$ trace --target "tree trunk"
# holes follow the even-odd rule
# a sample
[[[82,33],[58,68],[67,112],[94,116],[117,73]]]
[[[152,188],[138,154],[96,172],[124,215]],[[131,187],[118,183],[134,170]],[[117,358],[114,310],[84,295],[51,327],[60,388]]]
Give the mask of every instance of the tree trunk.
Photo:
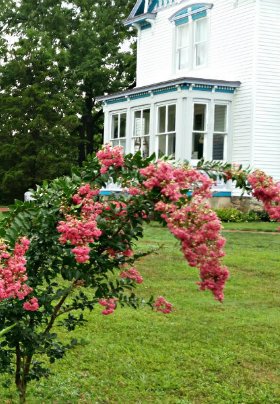
[[[20,349],[20,345],[21,344],[17,343],[16,348],[16,368],[15,381],[18,392],[19,398],[19,403],[21,404],[25,404],[26,402],[26,394],[27,382],[27,378],[29,374],[32,357],[32,355],[31,355],[24,357]]]

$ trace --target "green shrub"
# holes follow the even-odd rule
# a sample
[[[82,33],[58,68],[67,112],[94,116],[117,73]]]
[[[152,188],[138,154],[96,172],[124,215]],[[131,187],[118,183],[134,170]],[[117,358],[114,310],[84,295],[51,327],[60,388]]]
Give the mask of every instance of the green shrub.
[[[246,222],[261,221],[261,217],[259,216],[257,212],[251,211],[247,213],[241,211],[235,208],[219,208],[221,209],[216,209],[216,212],[221,221],[226,222],[235,222],[237,223],[242,222]]]

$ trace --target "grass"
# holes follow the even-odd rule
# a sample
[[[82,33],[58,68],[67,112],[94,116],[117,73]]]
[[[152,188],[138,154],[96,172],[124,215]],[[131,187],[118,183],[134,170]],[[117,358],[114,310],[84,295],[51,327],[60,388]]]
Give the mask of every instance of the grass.
[[[129,309],[121,309],[108,318],[100,314],[100,307],[87,317],[90,321],[86,327],[76,330],[73,334],[81,343],[63,359],[52,366],[53,374],[48,380],[43,379],[38,383],[29,385],[28,403],[125,403],[229,404],[279,403],[280,392],[279,351],[279,299],[280,274],[279,259],[279,249],[280,235],[265,234],[227,233],[227,255],[224,261],[231,271],[231,277],[226,290],[225,304],[216,303],[209,293],[198,292],[195,283],[198,279],[196,270],[188,268],[181,255],[178,244],[165,230],[154,225],[147,227],[145,239],[139,243],[141,247],[165,243],[159,253],[145,258],[137,265],[145,280],[137,292],[145,296],[162,294],[175,305],[176,311],[167,316],[144,309],[136,311]],[[14,388],[0,391],[0,403],[16,403]],[[65,340],[69,339],[69,334],[58,331]]]
[[[226,230],[231,230],[248,231],[252,231],[257,232],[255,231],[266,232],[276,232],[279,227],[279,223],[273,222],[244,222],[240,223],[223,223],[223,228]]]

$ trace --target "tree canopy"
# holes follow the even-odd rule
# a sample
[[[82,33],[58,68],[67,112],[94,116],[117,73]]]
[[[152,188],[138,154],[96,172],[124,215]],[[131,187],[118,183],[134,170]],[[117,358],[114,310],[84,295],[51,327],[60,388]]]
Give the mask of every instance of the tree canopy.
[[[1,107],[0,120],[0,199],[2,203],[11,201],[14,197],[21,198],[26,190],[45,179],[50,179],[69,172],[72,163],[84,161],[87,155],[98,148],[102,140],[102,108],[96,102],[96,97],[107,92],[113,92],[129,86],[134,82],[135,62],[133,49],[123,50],[123,43],[130,40],[133,33],[124,28],[123,21],[133,5],[133,1],[115,0],[90,1],[86,0],[61,1],[53,0],[4,0],[0,12],[0,103]]]

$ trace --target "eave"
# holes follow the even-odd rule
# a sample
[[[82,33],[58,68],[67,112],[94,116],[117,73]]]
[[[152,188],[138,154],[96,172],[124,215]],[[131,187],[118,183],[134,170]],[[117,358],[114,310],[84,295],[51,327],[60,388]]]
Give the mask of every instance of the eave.
[[[188,77],[178,78],[179,79],[170,80],[149,85],[140,87],[136,87],[132,89],[123,91],[108,95],[97,97],[97,101],[107,103],[114,103],[127,101],[131,99],[148,97],[157,94],[171,92],[179,90],[191,90],[230,93],[234,93],[236,89],[240,87],[241,83],[240,81],[230,81],[210,79],[196,78]]]

